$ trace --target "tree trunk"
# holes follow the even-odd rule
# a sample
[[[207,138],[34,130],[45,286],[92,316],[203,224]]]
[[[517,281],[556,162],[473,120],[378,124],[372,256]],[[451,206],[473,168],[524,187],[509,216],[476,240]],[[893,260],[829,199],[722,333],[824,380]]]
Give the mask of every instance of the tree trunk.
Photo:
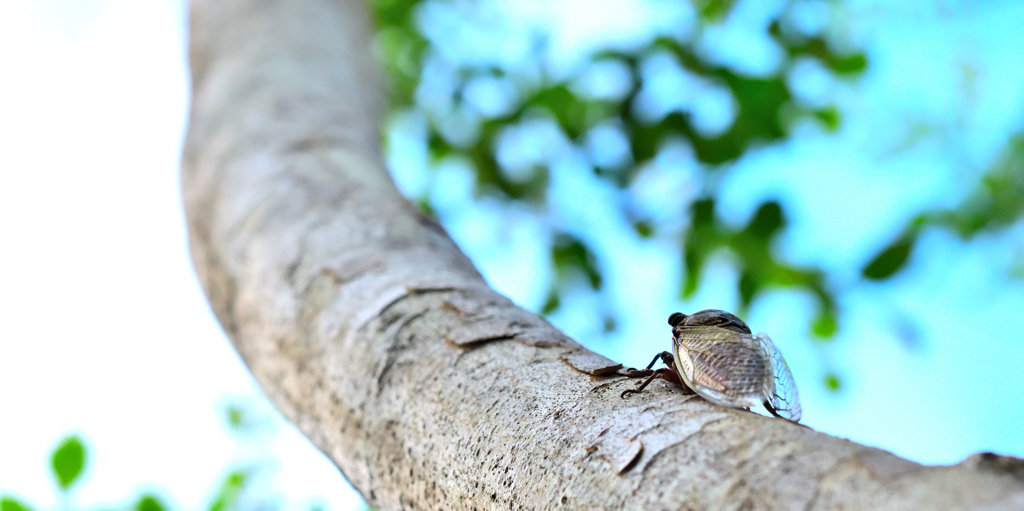
[[[820,509],[849,508],[935,509],[1024,507],[1024,463],[984,453],[953,467],[928,467],[783,421],[717,407],[661,382],[626,400],[618,395],[636,382],[619,375],[619,366],[579,346],[538,317],[520,309],[490,289],[441,227],[414,209],[399,195],[383,167],[378,136],[383,98],[370,50],[372,27],[362,3],[355,0],[211,0],[192,3],[191,50],[194,93],[190,126],[183,158],[183,190],[194,264],[222,326],[272,401],[332,460],[375,509],[466,509]]]

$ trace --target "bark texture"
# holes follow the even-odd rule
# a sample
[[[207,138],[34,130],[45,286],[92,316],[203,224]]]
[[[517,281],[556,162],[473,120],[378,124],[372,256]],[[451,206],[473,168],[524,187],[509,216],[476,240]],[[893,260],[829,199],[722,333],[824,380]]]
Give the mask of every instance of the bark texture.
[[[1024,465],[1018,460],[984,453],[952,467],[923,467],[890,454],[777,420],[716,407],[659,381],[643,394],[620,400],[619,393],[637,382],[619,375],[620,366],[581,347],[541,319],[487,288],[477,271],[438,225],[421,214],[399,196],[382,165],[378,132],[383,100],[370,50],[372,25],[362,4],[356,0],[196,0],[192,6],[191,62],[194,82],[192,114],[183,160],[183,191],[195,267],[222,326],[267,393],[377,509],[869,509],[996,509],[1024,507]]]

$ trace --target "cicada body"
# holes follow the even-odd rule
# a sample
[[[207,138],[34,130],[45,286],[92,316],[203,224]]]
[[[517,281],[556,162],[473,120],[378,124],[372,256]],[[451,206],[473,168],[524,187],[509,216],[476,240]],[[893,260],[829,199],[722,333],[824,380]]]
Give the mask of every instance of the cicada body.
[[[678,380],[708,401],[722,406],[734,408],[749,408],[763,404],[771,414],[796,422],[800,420],[802,412],[796,387],[791,373],[782,355],[768,336],[762,333],[754,335],[742,320],[728,312],[717,310],[705,310],[688,316],[677,312],[669,317],[669,323],[673,329],[673,353],[664,352],[655,357],[648,369],[660,358],[672,369],[660,369],[636,391],[627,391],[622,394],[639,392],[655,377],[661,375],[671,380]]]

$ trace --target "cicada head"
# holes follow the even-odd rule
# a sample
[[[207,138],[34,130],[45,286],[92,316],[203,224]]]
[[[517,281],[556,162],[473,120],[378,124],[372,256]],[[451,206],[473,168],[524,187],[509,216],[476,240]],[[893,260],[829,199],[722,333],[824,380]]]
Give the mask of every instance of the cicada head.
[[[679,327],[685,328],[686,327],[705,326],[722,328],[751,335],[751,331],[744,321],[733,314],[726,311],[714,309],[707,309],[688,315],[680,313],[673,313],[669,318],[669,324],[675,329]]]
[[[675,312],[670,315],[668,319],[668,324],[674,328],[675,327],[682,323],[687,319],[687,315],[679,312]]]

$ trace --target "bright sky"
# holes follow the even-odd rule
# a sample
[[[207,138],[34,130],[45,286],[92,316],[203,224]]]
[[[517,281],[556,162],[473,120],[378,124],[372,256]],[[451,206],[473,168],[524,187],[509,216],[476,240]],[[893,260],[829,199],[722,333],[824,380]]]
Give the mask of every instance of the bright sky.
[[[322,503],[335,510],[355,509],[361,502],[325,458],[291,427],[277,422],[259,443],[229,433],[223,421],[225,403],[241,400],[268,415],[258,390],[211,315],[190,268],[178,189],[178,161],[187,105],[183,6],[177,1],[102,0],[93,2],[13,0],[0,18],[0,141],[0,230],[6,237],[0,261],[0,310],[6,311],[0,336],[0,494],[13,494],[40,508],[58,507],[47,467],[49,451],[66,433],[81,432],[90,447],[90,472],[72,500],[84,507],[123,503],[143,489],[155,489],[177,509],[197,509],[207,502],[229,467],[259,463],[272,483],[260,497],[294,510]],[[805,295],[779,292],[758,302],[748,319],[754,329],[768,331],[787,356],[801,390],[807,425],[928,463],[951,463],[981,449],[1024,456],[1023,420],[1024,356],[1024,283],[1007,281],[1006,271],[1024,233],[1021,229],[965,246],[941,231],[927,234],[909,270],[886,286],[858,284],[848,273],[842,336],[823,351],[804,339],[811,304]],[[884,149],[900,145],[899,123],[908,116],[933,124],[947,123],[970,168],[984,168],[1023,120],[1024,74],[1016,53],[1024,46],[1022,3],[995,3],[925,19],[913,8],[887,15],[884,32],[868,24],[875,10],[868,4],[850,30],[871,52],[873,66],[858,88],[832,90],[849,111],[845,130],[834,139],[813,133],[740,162],[723,187],[723,202],[741,223],[762,198],[783,195],[794,214],[793,227],[778,249],[796,259],[847,272],[893,235],[888,229],[920,204],[954,203],[972,176],[960,175],[940,143],[930,142],[886,158]],[[635,241],[599,198],[611,193],[567,156],[553,172],[555,190],[586,190],[551,204],[566,223],[601,225],[608,236],[592,239],[612,272],[605,272],[625,319],[611,341],[591,346],[630,365],[643,365],[668,342],[664,319],[670,311],[735,305],[735,276],[723,259],[709,268],[699,295],[685,304],[677,300],[679,265],[667,244]],[[488,205],[458,212],[470,199],[459,194],[458,173],[439,180],[447,206],[441,212],[454,235],[498,289],[533,309],[542,301],[543,287],[524,284],[547,278],[545,247],[534,244],[538,228],[528,212],[501,213]],[[561,7],[564,55],[614,26],[621,35],[649,19],[672,20],[662,5],[624,17],[607,6]],[[567,332],[586,343],[592,336],[594,296],[580,294],[555,319]],[[694,180],[695,173],[669,158],[651,172],[652,179]],[[958,101],[965,61],[972,65],[974,103],[965,109]],[[846,385],[838,396],[825,393],[819,378],[829,369],[838,369]],[[895,327],[918,332],[922,345],[910,350],[894,335]],[[836,221],[827,208],[840,201],[859,212]],[[950,109],[962,109],[962,122],[948,123]],[[543,3],[523,3],[522,19]]]
[[[0,274],[3,321],[0,367],[0,494],[12,493],[39,508],[58,508],[48,468],[49,453],[62,436],[77,431],[88,441],[90,469],[72,500],[84,508],[126,503],[143,489],[155,490],[177,509],[200,509],[207,505],[230,467],[259,465],[272,484],[255,499],[261,501],[285,494],[281,509],[309,510],[317,502],[336,510],[356,509],[362,501],[331,464],[296,431],[279,422],[255,440],[228,434],[223,407],[232,402],[254,403],[258,416],[269,414],[257,388],[214,320],[191,269],[179,196],[178,163],[187,105],[187,78],[184,57],[184,11],[180,2],[120,0],[89,2],[7,2],[0,23],[0,59],[5,68],[0,89],[0,131],[3,149],[0,159],[0,230],[5,237]]]

